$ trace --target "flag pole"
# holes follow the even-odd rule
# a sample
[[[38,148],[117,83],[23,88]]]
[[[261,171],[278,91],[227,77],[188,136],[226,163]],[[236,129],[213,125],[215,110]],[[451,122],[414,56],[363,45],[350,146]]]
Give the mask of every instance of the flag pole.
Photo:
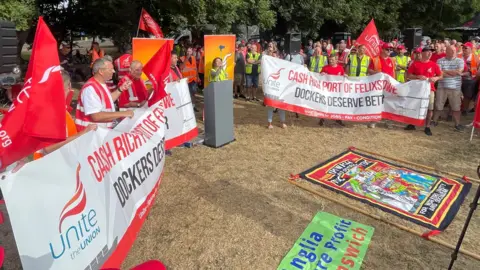
[[[470,143],[472,141],[474,133],[475,128],[472,124],[472,129],[470,139]]]
[[[139,17],[139,23],[138,21],[136,36],[134,37],[138,37],[140,24],[142,17],[143,11],[143,7],[141,13]]]

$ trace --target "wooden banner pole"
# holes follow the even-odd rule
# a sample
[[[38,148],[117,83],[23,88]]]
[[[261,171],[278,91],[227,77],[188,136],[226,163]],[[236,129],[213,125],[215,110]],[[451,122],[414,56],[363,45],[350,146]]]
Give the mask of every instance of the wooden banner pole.
[[[421,237],[451,249],[455,250],[456,247],[453,245],[441,240],[433,238],[426,238],[422,237],[422,233],[415,230],[402,225],[391,222],[381,217],[381,216],[370,213],[362,209],[341,201],[330,196],[325,195],[316,190],[301,184],[295,181],[289,180],[290,183],[316,195],[341,205],[350,209],[361,213],[365,215],[378,220],[386,223],[393,226]],[[480,261],[480,255],[474,253],[463,249],[458,250],[463,254]]]
[[[424,165],[400,159],[391,157],[366,150],[359,148],[353,147],[352,150],[355,150],[373,155],[384,158],[414,166],[425,169],[452,176],[470,181],[475,183],[480,184],[480,179],[472,178],[464,176],[454,173],[438,170],[438,169]]]

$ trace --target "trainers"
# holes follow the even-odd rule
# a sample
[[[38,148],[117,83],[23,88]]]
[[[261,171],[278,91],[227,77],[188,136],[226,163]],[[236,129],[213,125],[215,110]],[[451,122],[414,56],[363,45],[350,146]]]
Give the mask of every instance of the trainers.
[[[427,136],[432,136],[433,135],[429,127],[426,127],[424,131]]]
[[[239,97],[245,99],[247,99],[245,95],[241,94],[240,95]]]
[[[416,130],[416,127],[413,125],[408,125],[403,129],[406,130]]]
[[[455,131],[459,132],[463,132],[465,128],[465,126],[461,125],[456,125],[455,127]]]
[[[321,126],[324,126],[324,122],[325,120],[324,119],[320,119],[318,124]]]
[[[336,120],[335,122],[339,125],[343,127],[345,127],[345,124],[340,120]]]
[[[387,129],[393,129],[394,128],[392,124],[393,123],[387,122],[385,124]]]
[[[376,124],[375,123],[371,123],[366,126],[369,128],[375,128],[376,126]]]
[[[236,95],[238,94],[234,95],[234,99],[238,99],[238,95]]]

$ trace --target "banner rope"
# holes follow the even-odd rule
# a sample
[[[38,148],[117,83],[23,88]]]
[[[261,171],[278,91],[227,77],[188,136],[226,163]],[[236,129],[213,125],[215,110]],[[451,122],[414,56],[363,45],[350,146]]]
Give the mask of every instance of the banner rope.
[[[421,237],[427,240],[434,242],[450,249],[455,250],[455,246],[442,240],[430,237],[439,234],[437,233],[433,233],[427,237],[424,237],[424,233],[415,230],[399,224],[390,221],[385,219],[378,215],[370,213],[360,208],[351,205],[347,203],[337,199],[333,198],[333,196],[329,196],[311,188],[301,184],[299,182],[288,180],[289,183],[316,195],[320,197],[341,205],[350,209],[356,211],[372,218],[378,220],[402,230],[413,234]],[[461,248],[459,252],[472,258],[480,261],[480,255],[474,253],[470,251]]]
[[[351,146],[351,147],[347,148],[352,151],[358,151],[366,153],[380,157],[389,159],[393,161],[399,162],[414,166],[425,169],[430,170],[437,173],[452,176],[457,178],[462,179],[467,182],[472,182],[478,184],[480,184],[480,179],[479,179],[468,177],[464,175],[463,176],[458,174],[445,171],[439,170],[435,168],[420,164],[392,157],[377,153],[363,149]]]

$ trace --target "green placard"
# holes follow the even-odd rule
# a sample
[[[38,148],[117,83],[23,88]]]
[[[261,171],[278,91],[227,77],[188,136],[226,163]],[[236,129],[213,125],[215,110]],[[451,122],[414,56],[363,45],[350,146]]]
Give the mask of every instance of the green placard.
[[[311,222],[291,249],[281,262],[277,269],[280,270],[295,270],[302,269],[306,270],[323,269],[345,270],[360,269],[364,257],[374,231],[373,227],[358,223],[350,220],[344,219],[328,213],[322,212],[318,212]]]

